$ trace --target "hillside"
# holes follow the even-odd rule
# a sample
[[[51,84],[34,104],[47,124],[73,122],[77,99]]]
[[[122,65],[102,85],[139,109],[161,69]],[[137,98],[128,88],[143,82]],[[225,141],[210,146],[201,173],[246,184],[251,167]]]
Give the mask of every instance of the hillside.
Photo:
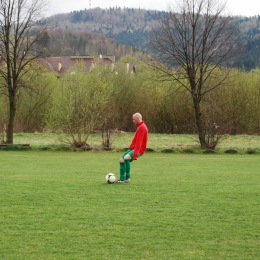
[[[147,49],[147,38],[150,31],[158,25],[157,17],[163,15],[165,12],[149,11],[141,9],[123,8],[125,9],[117,8],[104,9],[94,8],[96,9],[76,11],[66,14],[53,15],[49,21],[51,23],[53,28],[57,28],[67,29],[75,31],[87,31],[106,35],[107,37],[116,39],[119,43],[127,45],[134,46],[143,50]]]
[[[105,9],[95,8],[95,9],[75,11],[65,14],[58,14],[48,18],[46,20],[50,25],[49,34],[50,54],[55,55],[84,55],[94,53],[113,54],[118,58],[127,54],[132,54],[137,50],[141,50],[149,53],[148,42],[149,33],[158,26],[158,17],[163,16],[165,12],[150,10],[127,8],[113,8]],[[260,66],[260,16],[256,17],[240,17],[233,17],[241,33],[243,42],[245,47],[245,52],[240,58],[236,65],[238,68],[242,68],[246,70],[250,70]]]

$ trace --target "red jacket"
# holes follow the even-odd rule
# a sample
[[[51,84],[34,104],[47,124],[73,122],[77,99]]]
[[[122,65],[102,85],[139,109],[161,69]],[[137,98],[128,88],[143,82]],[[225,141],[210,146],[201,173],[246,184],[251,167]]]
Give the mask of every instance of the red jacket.
[[[129,147],[130,151],[134,149],[133,158],[135,161],[138,157],[138,153],[139,154],[143,155],[146,150],[146,148],[148,140],[148,129],[144,122],[145,121],[143,121],[138,124],[137,125],[138,128],[137,129],[131,143]]]

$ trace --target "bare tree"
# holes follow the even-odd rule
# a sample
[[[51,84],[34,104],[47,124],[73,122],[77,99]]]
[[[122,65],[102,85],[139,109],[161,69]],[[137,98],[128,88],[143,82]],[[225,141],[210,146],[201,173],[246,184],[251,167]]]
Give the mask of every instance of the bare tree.
[[[195,120],[198,131],[198,135],[201,147],[208,147],[205,135],[202,113],[201,102],[203,98],[207,93],[224,84],[232,67],[232,62],[240,50],[238,43],[239,37],[235,27],[232,23],[232,18],[228,16],[224,16],[225,4],[215,0],[176,0],[176,5],[171,5],[170,10],[164,16],[159,18],[159,27],[153,33],[150,39],[150,43],[155,59],[150,64],[158,70],[157,78],[160,80],[168,80],[177,82],[190,93],[193,101]]]
[[[43,12],[48,3],[46,0],[0,0],[0,57],[2,65],[0,69],[0,75],[3,79],[0,85],[0,89],[2,93],[8,96],[9,100],[9,115],[7,129],[7,142],[13,144],[13,132],[14,122],[17,106],[17,98],[20,88],[27,87],[25,76],[32,68],[32,63],[41,53],[40,51],[36,52],[36,42],[40,39],[46,28],[46,25],[39,23]]]

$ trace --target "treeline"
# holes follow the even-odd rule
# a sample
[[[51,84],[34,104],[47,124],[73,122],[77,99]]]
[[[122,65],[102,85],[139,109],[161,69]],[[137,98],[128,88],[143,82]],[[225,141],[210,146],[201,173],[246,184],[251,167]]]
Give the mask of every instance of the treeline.
[[[41,22],[50,24],[47,32],[49,35],[48,46],[45,45],[46,49],[45,54],[47,56],[87,55],[95,53],[100,53],[105,55],[112,54],[118,59],[123,56],[142,50],[143,51],[147,51],[147,41],[149,33],[157,24],[156,17],[164,12],[148,11],[140,9],[118,8],[112,8],[105,10],[98,8],[90,10],[77,11],[66,14],[61,14],[55,15]]]
[[[92,32],[97,32],[105,34],[105,35],[109,33],[113,34],[117,34],[125,30],[138,30],[149,31],[159,25],[157,18],[165,14],[165,12],[140,9],[128,8],[123,8],[117,7],[119,8],[100,9],[102,8],[87,9],[79,11],[75,11],[65,14],[61,14],[55,15],[45,20],[51,23],[53,28],[58,27],[69,29],[80,30],[88,30]]]
[[[50,28],[48,32],[51,36],[50,41],[51,46],[57,46],[59,43],[63,45],[63,52],[60,54],[59,49],[54,47],[50,48],[50,55],[71,55],[81,54],[86,55],[96,47],[96,52],[104,52],[101,54],[113,54],[118,58],[137,50],[149,52],[148,40],[149,34],[152,30],[158,26],[158,17],[165,15],[165,12],[150,10],[117,7],[117,8],[102,9],[100,8],[88,9],[62,14],[58,14],[46,19],[44,22],[50,23]],[[244,53],[241,55],[236,63],[236,67],[245,70],[249,71],[260,66],[260,16],[249,17],[233,16],[234,25],[238,27],[241,34],[241,40],[244,46]],[[56,29],[62,29],[63,34],[67,37],[73,37],[69,35],[74,35],[75,39],[75,47],[72,47],[70,42],[63,38],[64,42],[56,41],[55,37],[60,38],[60,30]],[[105,35],[106,37],[115,39],[118,43],[113,43],[112,40],[106,40],[107,47],[102,44],[103,38],[97,35]],[[88,38],[96,38],[90,43]],[[84,33],[87,36],[81,37]],[[122,44],[125,45],[124,47],[119,46]],[[94,32],[93,36],[89,35]],[[131,46],[132,48],[126,46]]]
[[[44,56],[75,56],[94,55],[98,54],[113,55],[115,56],[117,61],[121,57],[127,55],[134,55],[135,49],[130,46],[119,44],[115,39],[107,38],[105,35],[92,33],[87,31],[79,31],[67,30],[57,28],[45,32],[41,39],[38,43],[38,48],[44,50]]]
[[[47,131],[69,133],[73,134],[79,133],[72,142],[78,146],[87,142],[87,135],[96,131],[107,133],[114,129],[120,129],[124,131],[135,131],[134,127],[131,121],[132,113],[137,112],[142,113],[150,132],[175,134],[196,133],[196,128],[191,95],[172,82],[157,82],[154,77],[155,72],[139,61],[135,61],[138,69],[136,74],[126,74],[124,60],[129,58],[125,57],[117,64],[116,73],[112,73],[110,68],[98,68],[92,73],[87,73],[79,63],[76,68],[72,68],[59,80],[54,74],[47,72],[38,73],[32,77],[31,88],[22,89],[19,95],[16,120],[15,121],[15,132],[37,132]],[[204,99],[202,106],[202,114],[206,132],[218,134],[260,134],[260,70],[254,70],[250,72],[243,72],[233,69],[229,82],[209,93]],[[6,96],[0,95],[0,125],[3,136],[8,108],[8,101]],[[78,136],[83,136],[79,141]]]

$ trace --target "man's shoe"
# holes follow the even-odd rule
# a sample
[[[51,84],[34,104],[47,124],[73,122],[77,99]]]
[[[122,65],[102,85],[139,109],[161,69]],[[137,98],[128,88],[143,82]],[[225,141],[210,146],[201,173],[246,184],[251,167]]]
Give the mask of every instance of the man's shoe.
[[[125,183],[125,181],[118,180],[117,183],[122,184],[120,183]]]
[[[127,183],[131,182],[130,181],[130,178],[128,178],[124,181]]]

